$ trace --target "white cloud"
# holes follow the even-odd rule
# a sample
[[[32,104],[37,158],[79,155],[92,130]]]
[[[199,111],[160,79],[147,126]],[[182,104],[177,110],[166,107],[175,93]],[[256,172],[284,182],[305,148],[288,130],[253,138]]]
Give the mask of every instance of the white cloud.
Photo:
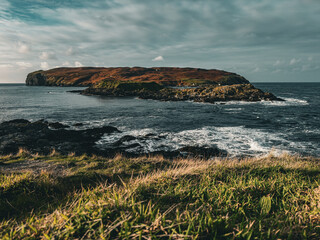
[[[11,68],[14,66],[10,64],[0,64],[0,68],[6,69]]]
[[[40,56],[39,57],[40,59],[45,60],[52,59],[56,59],[55,53],[51,52],[42,52]]]
[[[75,52],[73,48],[74,47],[72,47],[68,48],[68,50],[66,51],[66,55],[69,56],[71,56],[75,54]]]
[[[63,61],[62,66],[71,66],[70,62],[68,61],[64,62]]]
[[[255,73],[260,71],[260,69],[261,68],[257,67],[251,72]]]
[[[46,62],[41,62],[41,63],[40,65],[41,69],[45,70],[49,69],[49,64]]]
[[[274,66],[278,66],[282,64],[283,62],[279,60],[278,60],[272,65]]]
[[[310,55],[308,58],[308,61],[312,61],[313,59],[312,55],[311,57]]]
[[[281,69],[277,69],[273,71],[271,72],[273,73],[277,73],[281,72]]]
[[[81,62],[77,61],[74,63],[75,68],[76,67],[83,67],[83,64]]]
[[[291,59],[289,64],[292,65],[293,65],[300,62],[302,60],[300,59],[292,58],[294,59]]]
[[[9,8],[10,4],[7,0],[2,0],[0,3],[0,10],[7,10]]]
[[[301,69],[301,71],[306,71],[310,70],[310,66],[308,65],[303,65]]]
[[[30,49],[30,48],[27,44],[22,42],[18,42],[18,52],[24,54],[25,54],[29,53]]]
[[[27,68],[31,68],[33,65],[31,63],[27,62],[16,62],[16,65],[23,69]]]
[[[153,59],[151,60],[154,61],[164,61],[164,60],[163,56],[158,56]]]

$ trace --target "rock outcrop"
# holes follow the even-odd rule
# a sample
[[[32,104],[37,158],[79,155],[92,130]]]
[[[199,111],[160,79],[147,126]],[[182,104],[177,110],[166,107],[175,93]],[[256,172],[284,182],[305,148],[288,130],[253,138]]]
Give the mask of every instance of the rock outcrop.
[[[153,88],[137,88],[133,89],[111,88],[104,88],[90,87],[82,91],[81,94],[92,95],[115,96],[119,97],[124,96],[137,96],[142,99],[151,99],[163,101],[186,101],[188,100],[198,102],[205,102],[212,103],[224,101],[248,101],[252,102],[259,101],[283,101],[283,100],[270,93],[261,90],[256,88],[251,84],[233,84],[235,85],[219,86],[213,85],[201,86],[194,88],[172,88],[157,86]]]
[[[19,119],[1,123],[0,126],[0,155],[10,154],[14,154],[18,152],[20,147],[33,153],[48,154],[54,149],[61,153],[66,154],[73,152],[77,154],[82,154],[86,153],[89,154],[96,153],[95,142],[99,140],[104,134],[108,134],[118,132],[116,128],[109,126],[91,129],[81,130],[65,130],[67,126],[57,122],[55,123],[50,123],[46,121],[29,122],[28,120]]]
[[[284,101],[271,94],[256,88],[243,77],[234,73],[218,70],[210,70],[195,68],[179,68],[165,67],[143,68],[139,67],[103,68],[81,67],[83,68],[58,68],[45,71],[39,71],[28,74],[26,84],[32,86],[36,85],[53,86],[90,86],[79,93],[89,95],[120,96],[136,96],[145,99],[152,99],[166,101],[179,101],[190,100],[198,102],[208,102],[212,103],[220,101],[229,101],[233,100],[242,101],[260,101],[264,100],[269,101]]]
[[[206,148],[207,147],[187,146],[180,149],[171,151],[165,150],[159,150],[151,152],[139,151],[132,151],[133,148],[139,148],[140,144],[134,142],[140,138],[129,135],[124,136],[114,142],[104,146],[97,146],[97,141],[99,141],[104,134],[121,134],[117,128],[110,126],[106,126],[95,128],[76,130],[78,129],[68,129],[72,127],[58,122],[51,123],[43,120],[33,122],[23,119],[17,119],[0,123],[0,155],[14,154],[18,153],[20,148],[24,149],[34,154],[37,153],[46,155],[51,153],[54,150],[64,155],[71,153],[78,155],[85,154],[94,154],[107,157],[112,157],[119,153],[128,156],[132,157],[144,155],[162,155],[168,158],[172,158],[184,156],[193,156],[207,158],[218,156],[226,156],[227,152],[216,147]],[[154,140],[154,136],[144,136],[142,140]],[[169,146],[163,148],[168,149]],[[81,125],[80,123],[75,125]]]

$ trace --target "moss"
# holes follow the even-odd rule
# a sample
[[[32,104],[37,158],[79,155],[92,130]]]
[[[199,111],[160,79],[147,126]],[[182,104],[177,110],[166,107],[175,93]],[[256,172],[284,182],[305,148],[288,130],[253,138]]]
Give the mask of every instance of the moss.
[[[197,86],[206,85],[210,84],[210,85],[214,84],[212,85],[218,84],[211,80],[199,79],[183,78],[185,79],[181,79],[181,85],[186,86]]]
[[[154,82],[133,82],[123,81],[119,81],[112,79],[107,79],[94,86],[94,88],[103,88],[115,90],[130,91],[138,91],[142,90],[157,91],[161,90],[163,87],[160,85]]]
[[[86,156],[81,157],[67,156],[37,156],[37,159],[47,163],[71,166],[66,174],[60,176],[46,172],[39,173],[25,172],[1,173],[0,178],[0,207],[3,220],[0,223],[0,239],[73,239],[82,237],[86,239],[212,239],[319,239],[319,195],[320,167],[318,158],[304,158],[286,155],[275,157],[271,155],[265,158],[231,159],[219,159],[207,161],[200,161],[196,159],[185,159],[167,160],[161,157],[127,158],[120,156],[111,159]],[[8,164],[10,156],[1,158],[3,164]],[[16,207],[16,213],[9,212]]]
[[[241,76],[237,75],[226,75],[228,76],[223,76],[219,79],[219,83],[222,85],[227,85],[240,84],[249,83],[249,81],[248,81]]]

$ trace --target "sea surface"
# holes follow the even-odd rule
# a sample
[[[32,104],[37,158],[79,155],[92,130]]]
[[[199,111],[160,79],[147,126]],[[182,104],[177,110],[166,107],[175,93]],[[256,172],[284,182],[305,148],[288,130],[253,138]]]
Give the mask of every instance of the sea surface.
[[[67,91],[82,89],[71,87],[32,87],[21,84],[0,84],[0,122],[20,118],[36,121],[42,119],[62,122],[70,125],[77,122],[85,123],[81,128],[88,128],[106,125],[114,126],[121,130],[122,134],[106,135],[97,143],[99,147],[104,147],[125,135],[132,135],[140,138],[127,143],[130,144],[138,142],[141,146],[128,150],[134,152],[149,152],[161,150],[175,150],[184,146],[196,146],[209,147],[216,146],[227,151],[231,156],[258,155],[264,155],[269,153],[280,154],[285,153],[316,156],[320,156],[320,83],[253,83],[256,87],[273,93],[287,101],[283,102],[258,102],[254,103],[242,102],[229,102],[216,104],[188,102],[164,102],[153,100],[143,100],[129,97],[121,98],[94,96],[85,96]]]

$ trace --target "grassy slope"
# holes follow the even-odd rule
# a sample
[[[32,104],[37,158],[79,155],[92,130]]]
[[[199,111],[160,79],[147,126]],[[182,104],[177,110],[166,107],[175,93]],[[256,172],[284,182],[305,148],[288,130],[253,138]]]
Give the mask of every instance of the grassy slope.
[[[114,159],[82,156],[82,157],[62,156],[40,157],[21,156],[17,158],[3,157],[0,163],[18,162],[28,158],[47,163],[50,169],[62,169],[59,174],[44,170],[38,172],[24,171],[0,173],[0,211],[1,215],[0,232],[0,239],[40,238],[45,239],[63,239],[67,238],[100,239],[153,239],[162,238],[183,239],[187,238],[218,239],[320,239],[320,168],[319,159],[284,156],[276,158],[271,156],[261,159],[246,159],[239,161],[231,159],[204,161],[193,159],[166,160],[160,157],[128,159],[119,156]]]

